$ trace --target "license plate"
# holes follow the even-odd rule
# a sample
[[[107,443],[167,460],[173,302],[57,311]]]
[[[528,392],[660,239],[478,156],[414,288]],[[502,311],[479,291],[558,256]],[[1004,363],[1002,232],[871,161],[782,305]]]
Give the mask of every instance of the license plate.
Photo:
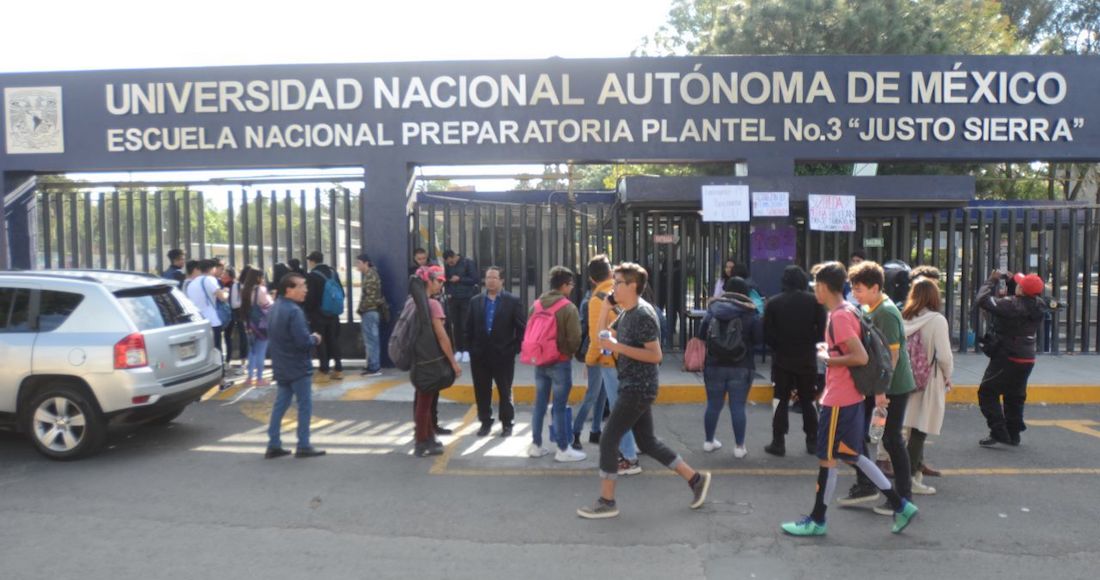
[[[198,353],[197,342],[190,342],[178,346],[178,351],[180,358],[185,359],[196,357]]]

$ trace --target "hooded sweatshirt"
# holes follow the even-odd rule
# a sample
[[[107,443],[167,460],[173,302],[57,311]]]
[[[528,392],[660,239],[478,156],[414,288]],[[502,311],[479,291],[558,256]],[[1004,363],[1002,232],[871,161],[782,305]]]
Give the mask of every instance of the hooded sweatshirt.
[[[559,353],[570,358],[579,349],[581,342],[581,332],[578,308],[570,301],[566,305],[558,310],[555,316],[557,327],[557,345]],[[537,299],[544,309],[548,309],[565,296],[557,290],[550,290]],[[534,312],[534,306],[529,310],[528,319]]]
[[[756,345],[762,341],[762,326],[760,317],[755,304],[748,296],[737,293],[725,293],[722,297],[711,302],[700,326],[698,336],[705,341],[711,324],[727,322],[736,318],[740,318],[742,326],[743,339],[748,350],[748,354],[735,364],[721,363],[708,352],[704,366],[725,366],[754,369],[753,353]]]

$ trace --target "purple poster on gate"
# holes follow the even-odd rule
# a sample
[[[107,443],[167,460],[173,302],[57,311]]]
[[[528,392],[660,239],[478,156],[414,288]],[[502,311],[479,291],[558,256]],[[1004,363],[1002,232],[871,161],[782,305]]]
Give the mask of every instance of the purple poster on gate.
[[[767,225],[763,226],[754,226],[751,233],[751,261],[788,260],[794,260],[796,256],[796,228],[791,225]]]

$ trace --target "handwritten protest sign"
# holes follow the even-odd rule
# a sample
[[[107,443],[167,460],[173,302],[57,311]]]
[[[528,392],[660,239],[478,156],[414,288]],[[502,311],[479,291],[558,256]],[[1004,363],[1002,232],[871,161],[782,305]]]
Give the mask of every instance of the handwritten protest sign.
[[[790,215],[789,210],[789,192],[752,192],[752,215],[758,217],[786,217]]]
[[[856,230],[855,205],[855,197],[846,195],[824,195],[808,194],[808,204],[810,229],[820,231],[842,231],[851,232]]]
[[[748,186],[738,185],[703,185],[702,190],[703,222],[750,222],[750,202]]]

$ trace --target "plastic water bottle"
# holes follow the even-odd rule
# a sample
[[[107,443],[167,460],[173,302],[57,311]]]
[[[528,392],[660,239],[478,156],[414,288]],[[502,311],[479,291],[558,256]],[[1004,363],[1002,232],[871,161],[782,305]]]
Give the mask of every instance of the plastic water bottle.
[[[876,406],[872,414],[869,435],[871,444],[877,444],[881,439],[884,432],[887,419],[887,409]]]
[[[600,331],[598,335],[601,340],[606,339],[611,339],[611,332],[606,329]],[[601,355],[607,356],[612,354],[610,350],[601,349]]]

